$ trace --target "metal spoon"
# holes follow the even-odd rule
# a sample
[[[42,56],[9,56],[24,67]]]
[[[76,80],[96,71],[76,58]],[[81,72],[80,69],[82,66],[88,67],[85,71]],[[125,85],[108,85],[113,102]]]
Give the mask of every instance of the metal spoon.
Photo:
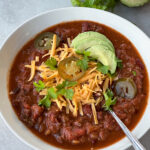
[[[115,114],[116,113],[111,110],[109,111],[116,121],[120,126],[121,127],[123,131],[126,135],[132,144],[135,150],[146,150],[143,146],[138,140],[137,138],[133,136],[131,132],[129,130],[119,118],[119,117]]]

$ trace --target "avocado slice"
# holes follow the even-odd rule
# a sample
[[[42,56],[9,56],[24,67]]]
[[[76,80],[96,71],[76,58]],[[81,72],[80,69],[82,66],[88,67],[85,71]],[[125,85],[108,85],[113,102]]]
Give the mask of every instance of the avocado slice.
[[[104,35],[98,32],[90,31],[87,32],[85,32],[81,33],[73,39],[71,46],[75,48],[77,51],[76,47],[78,47],[79,43],[79,41],[83,41],[89,38],[96,39],[100,39],[98,40],[107,42],[110,46],[112,46],[113,49],[113,45],[111,41]],[[88,44],[87,42],[86,44]]]
[[[108,47],[104,45],[96,45],[86,50],[90,52],[90,56],[97,59],[99,61],[104,65],[108,66],[111,73],[111,74],[115,73],[116,67],[117,67],[116,56],[114,52],[110,51]]]
[[[106,40],[93,37],[88,37],[81,40],[77,40],[79,41],[73,43],[75,50],[79,50],[82,51],[87,49],[95,45],[107,45],[105,46],[109,48],[107,49],[113,52],[115,51],[114,47],[111,45],[113,44],[111,44]]]
[[[74,47],[75,51],[79,50],[81,51],[85,51],[85,50],[90,52],[90,56],[97,59],[99,61],[104,65],[108,66],[111,73],[113,74],[115,72],[117,64],[116,59],[115,51],[114,47],[112,43],[106,36],[102,34],[97,32],[90,31],[88,32],[80,33],[78,36],[73,39],[71,46]]]
[[[150,0],[121,0],[122,4],[123,4],[129,7],[136,7],[141,6],[150,1]]]

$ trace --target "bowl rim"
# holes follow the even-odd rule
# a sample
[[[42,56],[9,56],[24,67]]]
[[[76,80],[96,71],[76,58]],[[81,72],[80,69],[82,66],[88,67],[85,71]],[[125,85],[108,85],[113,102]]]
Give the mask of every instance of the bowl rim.
[[[49,10],[39,13],[38,14],[28,18],[29,19],[26,19],[11,31],[2,42],[0,49],[0,52],[4,46],[6,42],[9,38],[11,36],[16,32],[19,28],[28,23],[32,20],[41,16],[45,15],[45,14],[57,11],[61,11],[67,9],[74,9],[78,8],[81,9],[94,10],[102,12],[107,12],[105,13],[113,15],[125,21],[131,25],[139,29],[139,31],[143,33],[148,39],[149,41],[150,39],[150,37],[135,24],[124,18],[116,14],[111,12],[98,9],[94,8],[82,7],[76,7],[78,6],[74,7],[73,6],[71,7],[66,7],[58,8],[50,10]]]
[[[98,10],[94,8],[80,7],[64,7],[66,8],[61,8],[49,10],[38,14],[32,17],[31,17],[23,22],[23,23],[18,26],[9,34],[8,35],[2,43],[0,49],[0,55],[2,51],[4,51],[3,47],[4,47],[7,42],[11,37],[11,36],[15,34],[18,30],[19,29],[24,26],[30,22],[34,21],[33,20],[46,15],[47,14],[57,11],[62,11],[71,9],[71,11],[79,9],[79,10],[83,10],[84,9],[90,11],[95,11],[100,13],[101,12],[105,13],[109,15],[113,15],[116,18],[126,22],[126,23],[135,28],[140,32],[141,32],[141,35],[142,33],[144,37],[145,35],[145,40],[147,37],[147,43],[149,43],[150,42],[150,38],[139,28],[137,26],[126,19],[123,18],[117,15],[110,12],[105,11],[101,10]],[[32,144],[28,142],[17,133],[9,124],[6,120],[1,111],[0,109],[0,115],[6,125],[13,134],[20,140],[24,143],[28,145],[30,147],[34,149],[36,149],[40,150],[39,148],[34,145],[32,145]],[[142,137],[148,130],[149,129],[150,129],[150,125],[149,124],[149,128],[147,128],[138,138],[138,139]],[[127,148],[132,145],[130,144],[132,143],[127,143],[129,144],[125,147]],[[114,145],[120,141],[122,141],[122,139],[118,141],[113,144]],[[141,120],[140,120],[136,126],[132,131],[135,129]],[[148,100],[150,99],[150,95],[149,93]],[[112,145],[105,147],[104,148],[104,149],[111,146]],[[124,34],[120,32],[121,31],[117,31],[119,32],[122,34]],[[147,109],[147,105],[146,107],[145,111]],[[145,112],[144,112],[142,117],[143,117]],[[51,145],[49,145],[53,147],[55,146]],[[150,94],[150,90],[149,88],[149,92]],[[29,38],[28,42],[30,40]],[[140,52],[139,52],[140,54],[142,53]],[[116,30],[115,28],[114,30]],[[148,68],[147,66],[146,68]]]

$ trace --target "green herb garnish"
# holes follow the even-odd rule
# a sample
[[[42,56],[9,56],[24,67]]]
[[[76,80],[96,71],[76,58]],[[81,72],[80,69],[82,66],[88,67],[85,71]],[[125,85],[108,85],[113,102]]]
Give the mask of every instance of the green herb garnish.
[[[85,57],[84,58],[77,61],[77,66],[79,66],[83,71],[84,69],[84,71],[88,69],[88,61],[89,61],[88,57],[83,56]]]
[[[55,87],[59,90],[57,91],[58,95],[62,95],[66,97],[68,99],[72,100],[73,94],[74,96],[74,91],[71,89],[66,89],[67,87],[71,87],[76,85],[78,83],[74,81],[75,82],[71,81],[63,81],[63,83],[56,86],[58,87]]]
[[[55,70],[57,67],[57,62],[55,58],[51,57],[52,58],[48,59],[47,60],[45,63],[50,69]]]
[[[41,106],[46,106],[44,107],[49,108],[51,104],[51,101],[48,95],[47,94],[44,98],[39,101],[38,105]]]
[[[77,61],[77,66],[79,66],[83,71],[84,69],[84,71],[88,69],[88,65],[90,53],[89,51],[83,51],[77,50],[76,53],[80,55],[83,55],[83,58]]]
[[[84,49],[84,51],[76,50],[76,52],[77,54],[89,57],[90,56],[90,52],[89,51],[85,51]]]
[[[123,66],[122,61],[121,59],[116,58],[117,63],[117,67],[121,69],[122,69]]]
[[[115,98],[113,93],[110,89],[106,89],[108,90],[104,93],[105,103],[103,106],[104,109],[107,110],[111,110],[111,106],[116,104],[116,99],[117,101],[116,96]]]
[[[74,93],[73,89],[67,89],[67,87],[71,87],[76,85],[77,83],[78,82],[67,81],[63,81],[63,83],[58,85],[56,88],[58,89],[56,90],[53,88],[48,88],[47,90],[47,94],[44,98],[39,101],[38,105],[43,106],[47,107],[46,108],[50,107],[51,103],[51,99],[58,99],[56,98],[60,95],[62,95],[66,98],[72,100],[72,98],[74,94]]]
[[[38,105],[39,105],[42,106],[40,105],[47,107],[45,108],[49,108],[51,104],[51,98],[56,99],[57,97],[57,93],[54,88],[49,88],[47,92],[47,94],[44,98],[39,101]]]
[[[132,71],[133,75],[136,76],[136,71]]]
[[[50,98],[56,99],[57,97],[57,93],[54,88],[49,88],[48,90],[48,94]]]
[[[33,84],[36,88],[36,91],[40,92],[41,90],[45,88],[45,87],[44,83],[40,80],[37,82],[39,83],[33,82]]]
[[[75,86],[77,83],[76,81],[69,81],[65,80],[67,81],[63,81],[63,83],[56,86],[58,87],[55,87],[59,90],[63,88]]]
[[[104,74],[108,74],[109,70],[109,67],[101,64],[101,63],[98,62],[97,65],[97,70]]]
[[[96,9],[108,10],[112,11],[116,5],[116,4],[118,0],[71,0],[73,6],[85,7],[98,8]]]
[[[57,94],[58,92],[58,95],[62,95],[66,98],[72,100],[72,98],[74,94],[74,93],[73,89],[60,89],[62,90],[58,90]]]

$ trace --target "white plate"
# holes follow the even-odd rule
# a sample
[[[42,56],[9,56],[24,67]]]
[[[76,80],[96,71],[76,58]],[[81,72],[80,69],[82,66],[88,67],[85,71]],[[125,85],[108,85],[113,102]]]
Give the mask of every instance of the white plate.
[[[11,106],[10,102],[8,98],[7,89],[7,75],[10,67],[15,56],[25,43],[28,41],[38,33],[44,29],[51,26],[65,21],[82,20],[89,20],[101,23],[111,27],[118,31],[127,37],[135,46],[138,50],[142,57],[145,63],[148,70],[148,74],[150,75],[150,42],[148,37],[138,28],[134,25],[128,21],[114,14],[100,10],[93,9],[87,8],[69,7],[71,8],[65,8],[54,10],[44,13],[29,20],[19,27],[10,35],[4,43],[0,52],[0,93],[1,91],[0,98],[0,107],[1,115],[5,122],[9,128],[17,137],[30,146],[35,149],[46,150],[50,149],[53,150],[59,149],[44,142],[30,132],[24,125],[21,121],[19,121]],[[149,120],[150,112],[150,99],[149,101],[146,110],[142,118],[136,127],[133,131],[134,135],[139,138],[147,132],[150,127],[150,118]],[[126,137],[118,142],[110,146],[105,148],[105,150],[121,150],[125,149],[130,146],[130,143]]]

